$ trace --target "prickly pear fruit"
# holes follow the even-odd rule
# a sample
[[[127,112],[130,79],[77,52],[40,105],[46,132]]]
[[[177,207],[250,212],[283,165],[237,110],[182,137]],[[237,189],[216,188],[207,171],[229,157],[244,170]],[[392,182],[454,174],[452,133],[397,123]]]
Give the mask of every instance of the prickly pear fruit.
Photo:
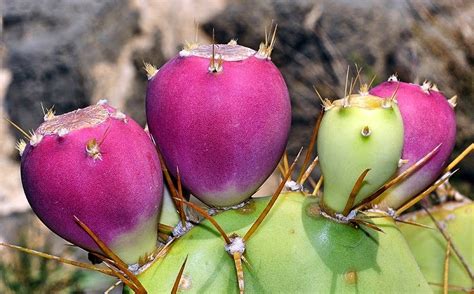
[[[438,89],[427,82],[421,85],[406,83],[397,81],[395,77],[391,77],[388,82],[384,82],[370,90],[371,94],[383,97],[391,97],[396,91],[396,96],[404,124],[404,143],[402,159],[408,161],[398,170],[400,174],[440,144],[442,144],[434,156],[423,166],[406,180],[388,190],[380,197],[381,205],[394,208],[398,208],[429,185],[438,177],[445,166],[455,144],[456,126],[454,109],[455,101],[449,102]]]
[[[364,93],[360,95],[351,95],[343,99],[337,100],[326,106],[324,115],[321,122],[317,140],[317,146],[321,169],[324,179],[324,204],[330,209],[336,212],[342,212],[345,207],[352,190],[359,177],[366,169],[370,169],[366,176],[361,188],[357,195],[353,204],[357,204],[384,184],[396,171],[401,154],[403,143],[403,123],[395,101],[383,99]]]
[[[179,55],[168,62],[150,78],[146,98],[146,109],[148,125],[169,169],[175,176],[178,168],[184,186],[193,194],[208,205],[221,207],[237,205],[251,196],[274,170],[285,148],[290,128],[291,114],[289,95],[286,85],[279,71],[271,61],[253,50],[236,44],[225,45],[203,45],[181,51]]]
[[[435,293],[443,293],[444,277],[444,268],[446,253],[447,242],[443,237],[439,230],[421,229],[418,227],[402,223],[399,228],[407,241],[409,246],[427,281],[430,282]],[[472,270],[474,267],[474,252],[473,247],[474,225],[474,203],[470,202],[466,203],[446,203],[430,209],[432,215],[436,220],[440,224],[450,237],[452,243],[463,257],[465,261]],[[473,281],[466,269],[461,262],[451,247],[449,260],[448,283],[449,293],[464,293],[473,287]],[[406,215],[403,219],[432,227],[436,227],[425,211],[418,211]]]
[[[33,210],[44,223],[55,233],[74,244],[88,250],[101,252],[89,235],[75,222],[75,216],[86,224],[89,228],[127,263],[137,262],[138,258],[155,250],[157,237],[157,219],[163,191],[161,169],[155,147],[150,138],[140,126],[129,117],[107,105],[98,104],[47,119],[34,133],[21,158],[21,173],[23,186],[28,200]]]
[[[382,290],[388,293],[429,293],[430,289],[420,271],[404,240],[393,221],[385,218],[378,218],[373,221],[386,232],[364,231],[345,224],[336,223],[320,215],[316,197],[306,197],[300,193],[285,193],[280,195],[270,213],[255,233],[245,244],[245,257],[250,265],[243,264],[245,293],[373,293]],[[166,255],[157,260],[137,277],[150,293],[170,293],[183,261],[189,256],[181,279],[179,290],[191,293],[239,293],[234,262],[232,258],[224,249],[224,242],[210,222],[204,221],[170,245]],[[244,207],[237,210],[229,210],[216,215],[215,219],[229,235],[235,233],[243,236],[267,204],[268,198],[254,199]]]

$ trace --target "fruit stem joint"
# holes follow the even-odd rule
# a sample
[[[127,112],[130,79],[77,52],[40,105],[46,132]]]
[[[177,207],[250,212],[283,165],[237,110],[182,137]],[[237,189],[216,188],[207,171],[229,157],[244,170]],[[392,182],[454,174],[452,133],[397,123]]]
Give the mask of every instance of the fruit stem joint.
[[[347,216],[344,215],[339,213],[334,213],[328,212],[323,209],[321,211],[321,215],[326,218],[329,219],[330,219],[338,223],[348,224],[350,223],[356,218],[357,214],[357,210],[351,210]]]
[[[289,191],[295,192],[298,191],[303,191],[303,186],[300,184],[292,180],[285,183],[285,188]]]
[[[243,239],[243,238],[240,237],[235,235],[236,236],[230,237],[231,243],[225,245],[225,248],[226,252],[233,256],[234,254],[238,252],[242,256],[245,251],[245,243]]]

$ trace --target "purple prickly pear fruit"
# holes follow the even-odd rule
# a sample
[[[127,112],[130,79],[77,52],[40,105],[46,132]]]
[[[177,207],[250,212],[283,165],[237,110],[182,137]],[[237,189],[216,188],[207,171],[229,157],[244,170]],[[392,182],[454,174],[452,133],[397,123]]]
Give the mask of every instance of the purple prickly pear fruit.
[[[455,144],[456,126],[454,109],[455,101],[449,101],[432,83],[426,82],[422,85],[400,82],[393,75],[389,80],[371,89],[369,93],[385,98],[390,97],[396,92],[395,97],[398,102],[404,125],[404,143],[402,159],[408,161],[399,168],[398,173],[401,173],[426,155],[440,144],[440,148],[434,156],[423,166],[410,177],[386,192],[381,198],[381,205],[395,208],[399,207],[430,184],[438,177],[445,166]]]
[[[285,148],[290,128],[291,118],[291,107],[288,91],[282,75],[266,55],[233,43],[223,45],[202,45],[184,50],[150,77],[147,91],[146,108],[148,125],[170,171],[175,174],[178,167],[183,184],[197,197],[208,205],[222,207],[237,205],[250,197],[274,170]]]
[[[157,237],[157,219],[163,191],[162,177],[159,160],[154,145],[146,132],[134,121],[122,113],[103,103],[46,119],[33,134],[22,155],[21,162],[22,183],[28,200],[33,210],[50,229],[65,239],[76,245],[89,250],[100,252],[99,248],[92,239],[75,221],[74,216],[81,220],[103,241],[127,263],[136,263],[139,258],[155,250]]]

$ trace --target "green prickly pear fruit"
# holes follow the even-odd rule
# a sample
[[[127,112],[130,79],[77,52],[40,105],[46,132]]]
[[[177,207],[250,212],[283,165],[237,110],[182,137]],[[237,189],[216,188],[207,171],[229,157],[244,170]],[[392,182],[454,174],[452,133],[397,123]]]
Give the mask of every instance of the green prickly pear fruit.
[[[469,202],[467,203],[446,203],[430,209],[432,215],[450,238],[452,243],[450,253],[448,271],[448,287],[449,293],[465,293],[464,289],[472,289],[474,285],[469,273],[454,251],[454,246],[462,256],[465,262],[471,270],[474,269],[474,250],[473,246],[474,226],[474,203]],[[407,241],[409,246],[427,281],[429,281],[435,293],[443,293],[444,277],[444,270],[446,254],[447,242],[439,230],[435,230],[425,229],[411,225],[402,223],[399,228]],[[405,215],[404,220],[411,221],[434,228],[436,226],[425,211],[419,211]]]
[[[386,100],[366,93],[362,93],[331,102],[325,101],[325,112],[320,125],[317,142],[317,146],[322,173],[324,177],[324,191],[323,195],[325,207],[336,212],[342,212],[345,208],[352,190],[359,177],[370,168],[353,203],[355,205],[374,192],[380,187],[396,172],[403,147],[403,122],[396,102],[392,99]]]
[[[374,230],[364,230],[345,224],[338,223],[321,216],[317,198],[305,196],[301,193],[283,193],[279,197],[267,217],[252,237],[247,240],[243,245],[245,259],[250,265],[243,263],[243,279],[246,293],[373,293],[382,290],[387,293],[430,293],[429,285],[425,281],[405,241],[392,220],[388,218],[374,218],[373,223],[383,229],[385,234]],[[184,260],[188,258],[180,281],[178,291],[188,293],[239,293],[234,260],[226,251],[223,239],[207,219],[169,245],[167,252],[137,277],[149,293],[170,293]],[[254,199],[241,209],[224,211],[213,217],[230,236],[236,234],[243,237],[268,203],[268,198]]]

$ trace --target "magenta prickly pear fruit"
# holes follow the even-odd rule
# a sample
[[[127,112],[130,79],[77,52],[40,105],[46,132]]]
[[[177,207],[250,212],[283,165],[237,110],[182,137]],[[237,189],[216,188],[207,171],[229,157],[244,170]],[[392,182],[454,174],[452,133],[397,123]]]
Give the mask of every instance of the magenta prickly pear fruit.
[[[279,71],[266,55],[231,42],[225,45],[197,45],[182,51],[150,77],[147,93],[146,104],[147,121],[151,132],[159,148],[170,171],[176,175],[178,167],[183,184],[197,197],[208,205],[220,207],[234,206],[248,199],[274,170],[285,148],[290,128],[291,118],[291,107],[288,91],[283,78]]]
[[[92,251],[101,252],[92,239],[75,221],[74,216],[81,220],[103,241],[127,263],[135,263],[143,256],[155,250],[157,237],[157,219],[162,198],[163,188],[159,159],[150,137],[138,124],[124,114],[103,103],[54,117],[49,115],[33,134],[22,155],[21,162],[22,183],[28,200],[33,210],[50,229],[73,244]]]
[[[397,173],[401,173],[426,155],[440,144],[442,144],[436,154],[423,166],[411,176],[399,184],[390,189],[381,196],[381,205],[395,208],[399,207],[430,184],[438,177],[445,166],[455,144],[456,126],[454,109],[455,101],[449,101],[436,87],[427,81],[422,85],[400,82],[393,75],[389,80],[371,89],[369,93],[382,97],[390,97],[395,93],[403,120],[404,126],[404,143],[402,157],[407,162],[400,167]]]

